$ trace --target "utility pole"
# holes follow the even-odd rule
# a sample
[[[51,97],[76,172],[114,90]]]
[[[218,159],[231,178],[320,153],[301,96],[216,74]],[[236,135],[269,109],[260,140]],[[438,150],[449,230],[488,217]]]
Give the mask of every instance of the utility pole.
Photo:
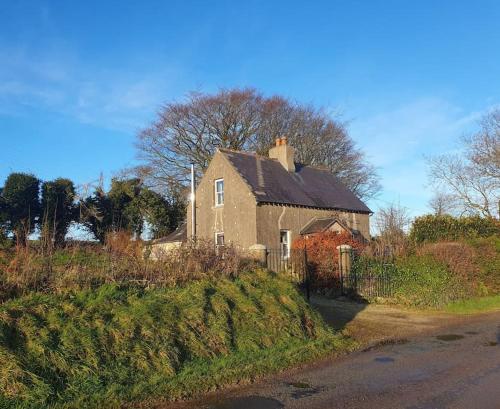
[[[193,240],[197,239],[196,238],[196,210],[195,189],[195,175],[194,164],[191,164],[191,198],[190,196],[191,204],[191,235]]]

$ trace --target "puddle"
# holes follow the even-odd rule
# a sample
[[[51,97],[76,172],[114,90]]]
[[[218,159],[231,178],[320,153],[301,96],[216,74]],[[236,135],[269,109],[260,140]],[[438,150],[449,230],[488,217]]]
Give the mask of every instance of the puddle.
[[[463,335],[453,334],[446,334],[444,335],[440,335],[436,336],[436,339],[443,341],[455,341],[461,339],[465,338],[464,337]]]
[[[478,335],[479,333],[480,332],[472,331],[466,331],[465,334],[470,335]]]
[[[225,401],[210,406],[210,409],[281,409],[285,407],[283,403],[275,399],[259,396],[248,396],[246,397],[241,397],[229,399]]]
[[[394,345],[403,345],[409,343],[409,340],[405,338],[388,338],[380,341],[363,349],[362,352],[368,352],[373,350],[379,347]]]
[[[307,388],[303,389],[298,389],[291,393],[292,398],[297,399],[301,399],[303,398],[312,396],[320,392],[320,388]]]
[[[289,383],[289,385],[294,387],[297,388],[305,389],[306,388],[310,388],[310,385],[308,383],[302,382],[291,382],[293,383]]]
[[[291,397],[295,399],[301,399],[303,398],[312,396],[320,392],[322,388],[313,387],[309,384],[305,382],[299,381],[295,382],[292,382],[287,385],[294,387],[296,389],[291,393]]]
[[[489,346],[498,346],[498,342],[497,342],[492,341],[487,343],[484,345]]]
[[[374,359],[374,361],[382,363],[387,363],[394,362],[395,360],[394,358],[388,357],[378,357]]]

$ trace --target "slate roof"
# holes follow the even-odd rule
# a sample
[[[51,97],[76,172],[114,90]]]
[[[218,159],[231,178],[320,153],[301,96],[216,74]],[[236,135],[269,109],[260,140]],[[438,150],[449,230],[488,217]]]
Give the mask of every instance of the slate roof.
[[[185,242],[187,239],[187,223],[184,221],[173,232],[166,236],[153,241],[153,244],[157,244],[175,242]]]
[[[301,230],[300,235],[304,235],[323,232],[325,231],[336,222],[340,224],[346,231],[351,232],[351,230],[340,221],[333,217],[329,217],[325,218],[314,218]]]
[[[219,149],[249,186],[258,203],[284,204],[336,210],[344,210],[362,213],[371,213],[370,209],[335,176],[329,171],[316,168],[296,163],[296,172],[288,172],[277,160],[254,154],[223,149]]]

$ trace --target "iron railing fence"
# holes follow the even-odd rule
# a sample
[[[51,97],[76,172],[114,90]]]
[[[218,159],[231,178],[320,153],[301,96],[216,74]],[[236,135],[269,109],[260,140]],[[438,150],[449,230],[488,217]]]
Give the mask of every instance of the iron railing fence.
[[[337,257],[333,253],[331,258],[323,258],[320,263],[309,259],[307,249],[293,249],[285,254],[281,249],[269,249],[267,253],[266,263],[267,268],[278,273],[284,273],[293,281],[305,289],[308,295],[311,289],[317,291],[327,290],[333,295],[344,295],[354,297],[368,298],[383,297],[388,298],[394,295],[394,276],[393,271],[394,265],[390,262],[381,262],[364,258],[347,249],[340,249]]]
[[[266,264],[268,269],[277,273],[282,273],[287,275],[295,282],[302,284],[306,282],[307,278],[307,266],[306,251],[303,249],[290,249],[288,252],[284,253],[282,249],[267,249]]]

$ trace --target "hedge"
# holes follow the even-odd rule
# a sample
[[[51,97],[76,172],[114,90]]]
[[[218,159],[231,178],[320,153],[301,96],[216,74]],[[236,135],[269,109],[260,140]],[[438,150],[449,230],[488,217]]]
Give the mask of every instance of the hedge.
[[[449,240],[453,241],[465,238],[469,238],[488,237],[496,235],[500,235],[500,222],[492,218],[484,218],[479,216],[457,217],[446,215],[426,215],[414,219],[410,233],[410,238],[417,243]]]

